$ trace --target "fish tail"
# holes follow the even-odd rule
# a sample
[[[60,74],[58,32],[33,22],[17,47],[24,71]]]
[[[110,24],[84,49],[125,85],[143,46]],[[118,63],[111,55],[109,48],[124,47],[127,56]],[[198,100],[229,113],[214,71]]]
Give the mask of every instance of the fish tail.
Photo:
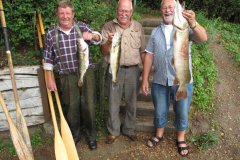
[[[185,87],[180,85],[177,91],[176,95],[176,99],[177,101],[183,99],[187,98],[187,91]]]
[[[83,80],[79,79],[78,83],[78,87],[82,87],[83,85]]]

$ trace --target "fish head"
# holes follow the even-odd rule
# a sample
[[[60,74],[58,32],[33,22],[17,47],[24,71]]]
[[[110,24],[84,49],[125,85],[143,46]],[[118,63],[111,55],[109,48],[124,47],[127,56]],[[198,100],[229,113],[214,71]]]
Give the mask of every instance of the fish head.
[[[84,52],[83,53],[87,50],[88,50],[88,45],[84,40],[83,38],[79,38],[78,40],[78,44],[77,44],[80,51],[80,52]]]
[[[120,32],[116,32],[113,37],[112,42],[112,44],[115,44],[120,42],[121,38],[121,33]]]
[[[186,30],[184,29],[188,28],[188,24],[187,20],[183,17],[182,13],[185,8],[185,3],[183,3],[183,6],[180,4],[178,0],[176,0],[175,3],[174,14],[173,21],[173,25],[177,28],[181,30]]]

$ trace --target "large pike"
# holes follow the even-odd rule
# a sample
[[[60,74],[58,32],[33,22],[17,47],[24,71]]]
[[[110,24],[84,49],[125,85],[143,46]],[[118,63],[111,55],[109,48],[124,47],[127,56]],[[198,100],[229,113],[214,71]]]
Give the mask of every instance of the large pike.
[[[190,71],[189,66],[189,35],[188,28],[189,26],[187,20],[183,17],[182,12],[185,9],[180,4],[178,0],[175,3],[174,16],[173,23],[175,31],[174,36],[174,54],[173,63],[176,73],[176,77],[174,83],[175,84],[179,84],[179,87],[176,94],[176,100],[185,99],[187,96],[187,92],[185,86],[185,84],[189,83],[191,79]]]
[[[112,73],[112,82],[116,83],[117,81],[117,75],[119,67],[120,54],[121,44],[121,34],[120,32],[116,32],[113,37],[112,42],[112,44],[110,52],[110,73]]]
[[[86,72],[88,68],[89,64],[89,49],[88,44],[83,40],[85,39],[81,38],[78,41],[79,57],[79,67],[80,77],[78,82],[78,86],[81,87],[83,84],[83,79]]]

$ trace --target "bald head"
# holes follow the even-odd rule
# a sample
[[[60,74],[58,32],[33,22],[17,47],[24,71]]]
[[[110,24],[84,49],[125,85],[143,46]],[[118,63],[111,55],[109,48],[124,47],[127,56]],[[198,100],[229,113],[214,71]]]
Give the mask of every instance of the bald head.
[[[175,0],[162,0],[161,3],[161,8],[164,4],[165,3],[174,3]]]
[[[119,0],[118,2],[117,9],[123,5],[125,5],[129,6],[132,11],[133,9],[132,0]]]

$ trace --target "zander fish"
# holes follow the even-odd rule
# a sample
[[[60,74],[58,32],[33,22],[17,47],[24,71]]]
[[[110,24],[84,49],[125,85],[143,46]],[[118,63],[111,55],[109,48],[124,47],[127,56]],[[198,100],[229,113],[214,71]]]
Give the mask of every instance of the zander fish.
[[[189,26],[187,20],[183,17],[182,12],[184,10],[184,6],[182,7],[179,2],[178,0],[175,3],[174,15],[173,24],[175,32],[174,35],[174,51],[173,62],[174,68],[176,72],[176,76],[174,82],[174,84],[179,84],[179,87],[176,94],[176,100],[185,99],[187,96],[187,92],[185,86],[185,84],[189,83],[191,79],[191,76],[189,66],[189,35],[188,28]]]
[[[120,32],[116,32],[114,35],[112,40],[112,44],[110,52],[110,66],[109,71],[112,75],[112,82],[116,83],[117,81],[117,77],[119,66],[120,55],[121,41],[121,34]]]
[[[81,87],[82,87],[83,83],[83,79],[86,72],[88,68],[89,64],[89,48],[87,44],[83,39],[84,38],[80,38],[78,41],[79,57],[79,67],[80,77],[78,82],[78,86]]]

